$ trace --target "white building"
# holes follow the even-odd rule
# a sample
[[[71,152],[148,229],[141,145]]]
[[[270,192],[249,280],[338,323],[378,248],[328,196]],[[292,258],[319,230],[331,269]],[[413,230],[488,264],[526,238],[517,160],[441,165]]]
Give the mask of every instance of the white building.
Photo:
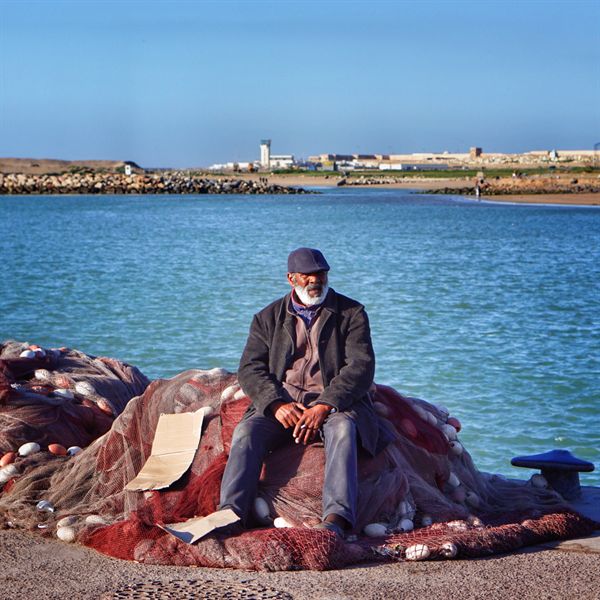
[[[270,164],[271,168],[281,169],[290,168],[295,164],[294,155],[271,155],[270,160]]]
[[[260,145],[260,163],[261,167],[268,170],[271,166],[271,158],[270,151],[271,139],[262,139]]]

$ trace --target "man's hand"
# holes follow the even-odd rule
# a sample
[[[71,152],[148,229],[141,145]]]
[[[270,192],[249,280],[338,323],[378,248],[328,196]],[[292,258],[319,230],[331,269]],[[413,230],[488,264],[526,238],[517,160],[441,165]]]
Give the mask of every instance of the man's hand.
[[[303,413],[295,425],[293,434],[296,442],[306,444],[312,442],[330,412],[330,406],[322,404],[318,404],[311,408],[305,408]]]
[[[272,403],[271,410],[276,419],[287,429],[296,426],[306,408],[300,404],[292,402],[287,402],[277,401]]]

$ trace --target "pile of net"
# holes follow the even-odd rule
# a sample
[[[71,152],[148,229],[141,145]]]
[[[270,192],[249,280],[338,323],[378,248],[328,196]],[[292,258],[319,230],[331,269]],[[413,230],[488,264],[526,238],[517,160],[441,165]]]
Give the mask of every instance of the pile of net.
[[[131,400],[108,432],[72,458],[40,452],[15,463],[20,473],[0,496],[0,526],[25,528],[83,544],[115,557],[152,564],[189,565],[267,570],[314,569],[322,570],[365,561],[410,560],[483,556],[545,541],[588,534],[594,529],[594,523],[566,509],[562,498],[550,490],[479,472],[459,440],[460,423],[443,407],[401,395],[389,387],[378,385],[373,390],[378,417],[393,434],[394,440],[378,457],[361,456],[358,519],[354,533],[344,541],[331,532],[309,528],[320,520],[324,461],[324,450],[321,442],[305,446],[290,443],[269,454],[262,471],[257,508],[266,506],[275,526],[257,526],[237,535],[213,533],[194,544],[184,543],[158,526],[212,513],[217,507],[221,480],[234,429],[249,403],[234,375],[218,368],[209,371],[189,370],[170,379],[152,381],[143,394]],[[159,415],[196,411],[204,406],[213,409],[205,420],[200,444],[189,470],[166,490],[141,492],[124,490],[149,457]]]
[[[122,413],[128,401],[145,390],[149,381],[138,369],[112,358],[94,357],[69,348],[45,349],[39,346],[15,341],[0,342],[0,457],[7,453],[16,452],[24,444],[36,444],[45,449],[50,445],[65,448],[83,448],[109,430],[115,418]]]

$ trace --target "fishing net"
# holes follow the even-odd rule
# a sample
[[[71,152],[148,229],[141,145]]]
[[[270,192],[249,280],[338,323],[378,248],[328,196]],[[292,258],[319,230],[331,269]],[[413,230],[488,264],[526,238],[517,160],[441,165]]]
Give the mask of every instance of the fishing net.
[[[387,386],[374,386],[373,395],[378,416],[395,440],[377,457],[359,456],[360,485],[355,535],[345,541],[328,531],[313,530],[309,526],[320,521],[324,462],[324,446],[317,442],[305,447],[291,443],[273,452],[267,458],[261,475],[259,494],[267,504],[271,516],[284,528],[258,526],[237,535],[213,533],[190,546],[156,526],[211,514],[217,507],[221,480],[234,430],[249,403],[233,374],[217,369],[208,371],[188,370],[168,380],[153,380],[143,394],[132,399],[108,432],[75,457],[60,457],[41,452],[17,461],[20,474],[0,497],[0,525],[26,528],[82,543],[114,557],[152,564],[190,565],[264,570],[325,569],[366,561],[484,556],[547,540],[590,533],[595,524],[565,509],[563,499],[552,491],[479,472],[456,436],[460,425],[445,409],[414,398],[406,398]],[[194,411],[207,406],[213,410],[205,420],[200,444],[189,470],[166,490],[141,492],[125,491],[124,486],[136,476],[149,456],[159,415]],[[365,527],[372,537],[362,534]]]
[[[0,344],[0,455],[17,449],[24,443],[35,442],[44,448],[56,442],[66,448],[73,446],[84,447],[107,431],[132,397],[142,393],[150,381],[136,368],[111,358],[95,357],[68,348],[44,349],[39,346],[13,341],[8,341]]]

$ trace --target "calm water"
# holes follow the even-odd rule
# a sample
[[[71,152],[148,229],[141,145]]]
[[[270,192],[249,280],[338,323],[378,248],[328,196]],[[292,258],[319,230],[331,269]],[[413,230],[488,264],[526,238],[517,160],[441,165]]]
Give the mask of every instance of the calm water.
[[[600,467],[600,210],[592,208],[492,205],[451,198],[415,196],[402,191],[330,190],[319,196],[279,197],[213,196],[185,197],[0,197],[0,339],[13,338],[51,346],[67,345],[93,354],[113,356],[137,365],[150,377],[169,377],[185,369],[221,366],[234,371],[254,312],[286,291],[286,253],[299,245],[320,246],[332,266],[331,286],[362,301],[369,311],[378,363],[377,381],[450,408],[463,422],[462,439],[481,469],[522,477],[530,472],[509,466],[511,456],[565,447]],[[581,476],[584,483],[600,485],[599,471]]]

